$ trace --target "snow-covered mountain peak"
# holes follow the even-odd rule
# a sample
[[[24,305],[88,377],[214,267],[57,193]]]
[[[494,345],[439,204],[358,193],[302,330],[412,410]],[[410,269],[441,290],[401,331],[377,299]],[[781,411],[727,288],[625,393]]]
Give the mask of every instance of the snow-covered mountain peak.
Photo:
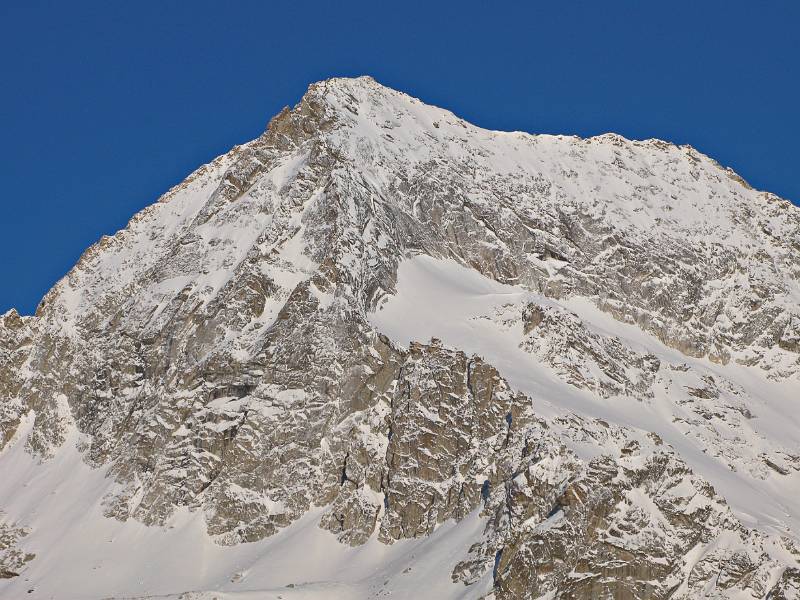
[[[692,148],[608,134],[587,139],[485,130],[363,76],[313,83],[298,104],[274,117],[263,134],[201,168],[131,220],[125,229],[96,243],[44,298],[35,317],[0,316],[0,466],[8,475],[0,486],[0,508],[10,515],[0,533],[0,573],[23,573],[43,597],[67,588],[74,597],[152,595],[204,589],[238,593],[369,597],[381,589],[414,596],[529,598],[672,598],[797,597],[800,463],[797,404],[800,362],[800,209],[770,194],[753,190],[736,175]],[[155,552],[218,558],[204,572],[182,568],[169,573],[142,568],[150,557],[131,541],[146,536]],[[78,554],[57,540],[85,539],[85,527],[94,527],[143,579],[136,588],[123,568],[102,561],[107,549],[82,540]],[[311,545],[337,558],[277,572],[266,565]],[[0,586],[14,597],[28,583],[16,576]],[[46,576],[59,561],[73,565],[56,579]],[[49,499],[63,488],[71,509]],[[106,574],[96,579],[75,576],[88,569]]]

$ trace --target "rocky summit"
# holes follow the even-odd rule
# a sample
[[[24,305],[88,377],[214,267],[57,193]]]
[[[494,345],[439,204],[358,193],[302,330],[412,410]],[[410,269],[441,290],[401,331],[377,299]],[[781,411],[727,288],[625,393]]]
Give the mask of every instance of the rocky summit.
[[[772,194],[754,190],[737,174],[690,147],[609,134],[590,138],[487,131],[363,77],[314,83],[296,106],[278,113],[261,136],[202,167],[132,219],[125,229],[94,244],[44,298],[33,317],[11,311],[0,317],[0,598],[122,598],[243,599],[401,598],[686,600],[697,599],[800,599],[800,209]]]

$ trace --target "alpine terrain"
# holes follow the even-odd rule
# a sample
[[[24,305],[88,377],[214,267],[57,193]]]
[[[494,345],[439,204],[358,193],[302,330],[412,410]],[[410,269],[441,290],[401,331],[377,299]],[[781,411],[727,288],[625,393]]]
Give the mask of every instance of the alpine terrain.
[[[399,598],[464,599],[800,599],[800,209],[769,193],[753,190],[740,176],[690,147],[609,134],[591,138],[487,131],[365,77],[313,83],[299,104],[274,116],[264,134],[200,168],[118,232],[90,247],[29,318],[11,310],[0,318],[0,598],[122,598],[245,599]]]

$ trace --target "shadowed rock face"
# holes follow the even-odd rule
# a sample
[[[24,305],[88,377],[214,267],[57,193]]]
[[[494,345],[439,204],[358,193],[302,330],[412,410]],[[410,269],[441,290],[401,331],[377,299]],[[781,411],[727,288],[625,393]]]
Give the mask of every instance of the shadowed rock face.
[[[22,317],[13,309],[0,318],[0,400],[0,451],[11,440],[20,424],[21,417],[27,412],[24,404],[19,398],[24,380],[22,369],[26,359],[31,339],[31,328],[32,322],[31,318]]]
[[[349,545],[427,536],[440,524],[480,510],[486,530],[453,570],[452,579],[473,586],[489,573],[496,598],[695,598],[713,588],[712,597],[798,598],[797,537],[778,539],[745,528],[717,492],[656,436],[578,415],[545,418],[537,409],[538,400],[513,389],[494,365],[436,340],[419,340],[406,348],[378,332],[368,317],[396,290],[398,262],[417,253],[456,261],[502,283],[518,285],[551,299],[586,298],[598,308],[688,356],[752,366],[768,379],[800,385],[800,211],[775,196],[750,190],[737,176],[691,148],[608,135],[589,139],[488,132],[365,78],[314,83],[298,105],[277,115],[261,137],[213,161],[133,218],[126,229],[88,249],[73,270],[46,295],[33,318],[9,312],[0,319],[0,448],[18,442],[43,460],[57,453],[74,430],[87,464],[107,467],[115,484],[102,500],[106,516],[161,525],[181,507],[204,512],[208,532],[219,544],[232,545],[271,536],[315,506],[327,507],[320,525]],[[800,468],[799,452],[776,443],[762,454],[740,450],[749,412],[746,395],[731,382],[697,372],[695,386],[679,391],[671,373],[689,370],[588,326],[566,309],[531,302],[491,317],[524,333],[520,346],[567,385],[600,399],[680,397],[684,410],[675,427],[702,442],[726,468],[792,477]],[[16,573],[25,563],[7,551],[18,538],[0,528],[0,573]],[[25,414],[34,418],[29,437],[12,442]],[[721,435],[718,420],[734,433]]]

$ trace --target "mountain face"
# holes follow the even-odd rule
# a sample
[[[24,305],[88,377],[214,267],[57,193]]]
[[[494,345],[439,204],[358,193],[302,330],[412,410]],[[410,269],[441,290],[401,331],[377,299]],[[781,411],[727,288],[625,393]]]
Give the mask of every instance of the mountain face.
[[[132,219],[126,229],[93,245],[28,318],[11,311],[0,318],[0,597],[363,598],[627,599],[800,598],[800,209],[769,193],[754,191],[741,178],[690,147],[604,135],[590,139],[487,131],[364,77],[314,83],[298,105],[273,117],[265,134],[206,165]]]

